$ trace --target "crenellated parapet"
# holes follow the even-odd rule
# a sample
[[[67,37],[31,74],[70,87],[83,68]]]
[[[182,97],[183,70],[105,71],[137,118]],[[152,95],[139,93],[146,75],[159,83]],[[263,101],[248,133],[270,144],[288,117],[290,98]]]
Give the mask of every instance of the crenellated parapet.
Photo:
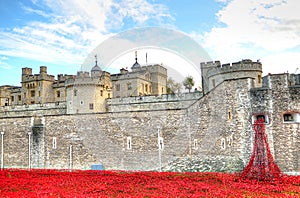
[[[74,75],[70,75],[64,74],[65,75],[61,74],[59,74],[58,73],[57,78],[59,82],[64,82],[69,79],[73,79],[77,76]]]
[[[253,72],[258,71],[258,72],[262,71],[262,64],[259,62],[252,62],[251,60],[245,59],[247,60],[244,60],[230,64],[231,63],[219,65],[215,66],[217,67],[212,67],[212,68],[208,70],[208,76],[210,77],[227,73],[242,72],[255,71]]]
[[[204,92],[205,93],[209,92],[212,89],[221,83],[225,80],[237,79],[244,78],[250,78],[254,79],[254,87],[258,87],[262,86],[262,65],[259,61],[255,62],[252,62],[254,61],[248,59],[244,59],[244,60],[230,64],[231,63],[225,64],[221,64],[220,61],[201,63],[202,81]]]
[[[53,82],[55,81],[55,77],[52,75],[47,74],[47,67],[45,66],[40,66],[40,72],[41,73],[32,75],[32,68],[22,68],[22,83],[25,83],[35,81],[49,81]]]

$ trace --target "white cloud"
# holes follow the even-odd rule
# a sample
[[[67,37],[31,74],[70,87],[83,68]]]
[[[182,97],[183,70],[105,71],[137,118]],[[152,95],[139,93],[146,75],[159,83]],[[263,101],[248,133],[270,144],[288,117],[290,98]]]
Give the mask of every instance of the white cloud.
[[[300,1],[296,0],[263,0],[259,1],[239,0],[233,0],[228,2],[224,8],[217,13],[220,24],[212,29],[210,32],[206,32],[201,39],[204,47],[208,49],[210,53],[213,57],[226,62],[238,61],[235,59],[243,59],[247,58],[258,59],[263,59],[263,57],[272,57],[272,54],[279,54],[300,46],[300,12],[297,10],[300,6]]]
[[[12,68],[13,67],[4,61],[8,60],[9,59],[5,56],[0,56],[0,68],[3,69],[7,69],[5,70],[10,69]]]
[[[80,65],[89,52],[107,38],[112,35],[110,28],[121,30],[123,26],[122,21],[129,18],[133,21],[132,26],[139,24],[144,24],[151,20],[159,21],[171,18],[166,7],[160,4],[151,4],[146,0],[122,0],[117,3],[113,0],[66,0],[62,1],[52,0],[32,0],[32,3],[38,8],[33,8],[22,5],[23,10],[28,13],[37,15],[47,20],[30,21],[26,26],[18,27],[8,30],[0,30],[0,55],[17,57],[59,64],[59,65],[70,64],[75,64]]]
[[[295,60],[299,60],[299,53],[295,52],[284,52],[282,53],[269,55],[262,58],[261,60],[263,64],[263,72],[266,76],[269,73],[294,73],[299,73],[300,71],[300,66],[299,61],[295,61]]]
[[[169,12],[167,7],[161,4],[153,3],[149,3],[148,1],[144,0],[122,0],[118,2],[113,2],[112,7],[112,9],[109,15],[108,15],[110,20],[106,22],[109,27],[111,25],[117,27],[121,25],[123,25],[123,19],[127,18],[131,18],[138,25],[139,25],[143,24],[149,20],[154,20],[160,24],[165,22],[163,21],[165,20],[170,21],[174,20],[170,13]]]
[[[41,10],[34,9],[30,7],[26,6],[23,5],[22,7],[25,12],[29,13],[33,13],[47,18],[51,16],[45,12]]]

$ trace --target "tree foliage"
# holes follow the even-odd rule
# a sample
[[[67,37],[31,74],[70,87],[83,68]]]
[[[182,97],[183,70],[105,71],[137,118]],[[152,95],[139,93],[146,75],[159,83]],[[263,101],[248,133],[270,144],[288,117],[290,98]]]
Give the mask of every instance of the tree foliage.
[[[193,77],[192,76],[188,76],[184,79],[183,83],[183,87],[184,85],[185,89],[188,89],[189,91],[190,93],[190,91],[193,87],[195,83]]]
[[[167,93],[170,94],[177,94],[181,93],[181,89],[182,87],[181,83],[178,83],[170,77],[169,77],[167,81]]]

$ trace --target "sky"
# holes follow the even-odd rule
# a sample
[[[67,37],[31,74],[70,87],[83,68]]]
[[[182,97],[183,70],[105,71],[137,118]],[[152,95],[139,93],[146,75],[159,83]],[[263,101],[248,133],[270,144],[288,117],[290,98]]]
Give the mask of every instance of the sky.
[[[9,0],[0,0],[0,85],[11,85],[20,86],[21,68],[26,67],[33,68],[33,73],[39,73],[39,66],[47,66],[50,75],[64,74],[75,74],[79,71],[87,56],[104,41],[120,33],[134,28],[153,27],[169,28],[181,32],[195,40],[209,55],[212,60],[218,60],[224,64],[238,61],[245,59],[259,60],[263,65],[263,74],[287,72],[291,73],[300,72],[297,68],[300,67],[300,12],[296,9],[300,7],[300,0],[152,0]],[[176,55],[165,51],[161,52],[149,49],[148,56],[149,62],[163,63],[167,65],[171,65],[180,62],[181,65],[187,64]],[[122,60],[120,67],[130,67],[134,62],[134,53],[129,50],[128,55],[115,60],[114,66]],[[180,67],[178,72],[185,71],[184,66]],[[140,57],[140,63],[144,64],[144,60]],[[200,82],[200,78],[195,80]]]

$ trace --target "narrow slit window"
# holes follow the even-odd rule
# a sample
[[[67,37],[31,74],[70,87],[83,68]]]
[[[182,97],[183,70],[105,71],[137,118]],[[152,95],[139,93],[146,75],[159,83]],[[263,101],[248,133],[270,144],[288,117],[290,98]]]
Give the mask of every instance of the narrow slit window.
[[[196,139],[194,139],[194,149],[197,150],[198,148],[198,140]]]
[[[89,104],[89,109],[92,110],[94,109],[94,104],[92,103]]]
[[[163,150],[164,146],[163,138],[161,137],[159,137],[158,140],[158,144],[159,150]]]
[[[57,141],[56,137],[53,137],[52,146],[53,149],[56,149],[57,147]]]
[[[228,120],[232,120],[232,114],[231,110],[228,110]]]
[[[58,99],[61,95],[60,91],[55,92],[57,93],[57,94]]]
[[[226,143],[224,138],[222,138],[221,141],[221,149],[224,150],[226,149]]]
[[[127,137],[127,149],[130,150],[132,149],[132,144],[131,137]]]

